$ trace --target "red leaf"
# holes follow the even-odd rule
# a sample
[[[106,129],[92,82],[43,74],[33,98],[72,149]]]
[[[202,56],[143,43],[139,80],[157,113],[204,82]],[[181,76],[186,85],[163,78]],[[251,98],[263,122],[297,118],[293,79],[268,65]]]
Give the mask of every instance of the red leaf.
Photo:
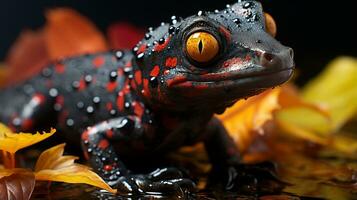
[[[145,33],[143,29],[134,26],[128,23],[123,22],[119,22],[109,27],[108,32],[108,36],[109,42],[112,48],[115,49],[128,49],[132,48],[143,38]]]
[[[41,31],[24,31],[20,36],[15,43],[11,48],[6,59],[6,65],[10,67],[6,76],[7,80],[6,81],[7,84],[12,84],[20,81],[29,78],[40,71],[45,64],[49,62],[49,57],[46,46],[44,38],[44,33]]]

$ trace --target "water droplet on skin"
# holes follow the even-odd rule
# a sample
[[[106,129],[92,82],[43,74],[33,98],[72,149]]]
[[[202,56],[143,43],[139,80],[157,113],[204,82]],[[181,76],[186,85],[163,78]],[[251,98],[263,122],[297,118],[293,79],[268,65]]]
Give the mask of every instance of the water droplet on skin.
[[[252,5],[252,3],[250,2],[246,2],[245,4],[244,2],[243,8],[246,9],[250,8]]]
[[[122,51],[116,51],[115,54],[116,58],[119,60],[123,58],[124,54]]]
[[[150,80],[150,85],[152,88],[156,88],[158,85],[158,81],[157,77],[151,77]]]
[[[88,114],[93,114],[94,112],[94,108],[92,106],[88,106],[86,110]]]
[[[101,101],[100,97],[96,96],[97,97],[94,97],[92,101],[93,101],[94,104],[99,104]]]
[[[77,88],[78,90],[80,86],[80,82],[78,81],[74,81],[72,84],[72,88],[77,90]]]
[[[58,112],[62,110],[62,105],[57,103],[54,105],[54,109],[57,113]]]
[[[83,109],[85,105],[84,104],[81,100],[80,102],[78,102],[76,106],[77,106],[78,109]]]
[[[113,110],[110,110],[110,115],[112,116],[116,116],[117,112],[115,109],[111,109]]]
[[[237,19],[233,19],[233,22],[238,25],[242,24],[241,23],[240,19],[236,18]]]
[[[50,97],[54,98],[58,96],[58,90],[55,88],[53,88],[49,90],[49,93]]]
[[[125,108],[128,109],[132,106],[131,105],[129,102],[125,102],[124,105]]]
[[[171,34],[174,34],[176,30],[176,28],[172,26],[170,26],[168,31],[170,35]]]
[[[116,70],[114,70],[110,72],[109,77],[109,78],[111,82],[115,82],[117,80],[118,74]]]
[[[52,76],[52,70],[49,68],[44,68],[42,71],[42,76],[47,77],[48,78]]]
[[[145,39],[148,40],[152,37],[152,35],[147,33],[145,35]]]
[[[144,53],[139,53],[141,54],[137,55],[137,59],[141,60],[141,58],[142,60],[145,55]]]
[[[158,42],[160,45],[164,44],[165,43],[165,39],[164,38],[160,38]]]
[[[93,81],[93,77],[90,75],[86,75],[84,78],[86,84],[88,85]]]
[[[66,124],[69,128],[70,127],[74,126],[74,120],[72,119],[67,119]]]

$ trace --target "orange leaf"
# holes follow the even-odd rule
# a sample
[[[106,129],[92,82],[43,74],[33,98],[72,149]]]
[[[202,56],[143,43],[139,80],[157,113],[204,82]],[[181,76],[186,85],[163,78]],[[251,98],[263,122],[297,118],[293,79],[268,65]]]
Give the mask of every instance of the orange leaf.
[[[12,133],[12,131],[4,125],[0,123],[0,150],[2,150],[8,152],[12,154],[16,153],[19,150],[37,143],[41,141],[46,139],[54,134],[57,131],[54,129],[50,129],[52,130],[48,133],[44,132],[43,134],[38,133],[34,134],[28,133]]]
[[[0,199],[3,200],[18,199],[25,200],[30,199],[32,193],[34,189],[35,183],[35,178],[33,173],[29,171],[23,169],[19,169],[7,170],[1,169],[0,172]]]
[[[267,91],[257,96],[251,98],[246,101],[243,100],[236,103],[233,107],[229,109],[222,115],[218,116],[222,121],[231,136],[238,145],[241,152],[245,151],[252,143],[256,137],[257,133],[262,134],[264,133],[263,126],[268,120],[272,119],[273,115],[272,116],[273,111],[279,108],[278,97],[281,89],[276,89]]]
[[[6,60],[6,64],[8,68],[8,73],[6,77],[6,84],[13,84],[22,80],[25,80],[40,72],[44,65],[46,65],[49,61],[49,57],[45,43],[43,31],[33,31],[29,30],[21,33],[19,37],[13,45],[8,53]]]
[[[8,77],[9,71],[3,63],[0,63],[0,89],[2,86],[3,88],[6,82],[6,78]]]
[[[111,188],[103,179],[93,172],[86,166],[74,163],[77,157],[71,156],[63,156],[63,153],[65,144],[62,144],[51,148],[42,153],[39,158],[36,164],[35,170],[35,174],[36,180],[49,181],[63,182],[70,183],[83,183],[98,187],[106,190],[112,193],[116,193],[116,190]]]
[[[97,29],[94,24],[90,22],[90,20],[73,10],[66,8],[61,8],[57,9],[51,10],[46,14],[47,22],[45,29],[45,37],[48,50],[51,60],[55,59],[87,53],[92,53],[109,50],[108,49],[105,38]]]

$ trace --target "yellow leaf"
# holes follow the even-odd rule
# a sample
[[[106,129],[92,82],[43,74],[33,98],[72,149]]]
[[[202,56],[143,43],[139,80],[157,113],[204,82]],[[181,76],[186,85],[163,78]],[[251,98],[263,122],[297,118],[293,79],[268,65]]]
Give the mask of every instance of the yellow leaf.
[[[83,183],[98,187],[106,190],[112,193],[116,193],[116,190],[111,188],[103,179],[93,172],[86,166],[74,163],[77,157],[71,156],[63,156],[63,153],[65,144],[62,144],[51,148],[43,152],[40,156],[36,164],[35,171],[35,176],[36,180],[49,181],[63,182],[70,183]]]
[[[46,139],[54,134],[56,131],[55,129],[51,129],[50,133],[43,132],[43,134],[38,133],[34,134],[28,133],[12,133],[12,132],[9,128],[2,124],[0,124],[0,150],[2,150],[8,152],[12,154],[16,153],[19,150],[37,143],[41,141]]]
[[[302,94],[303,98],[309,102],[317,104],[323,106],[331,112],[332,124],[331,124],[334,130],[338,130],[342,126],[357,113],[357,66],[357,59],[346,57],[342,57],[337,59],[328,65],[327,69],[319,76],[313,80],[303,89]]]
[[[222,121],[228,131],[238,146],[241,152],[245,151],[250,145],[254,140],[257,135],[257,133],[262,134],[264,133],[263,126],[268,120],[272,119],[272,115],[273,111],[279,108],[278,97],[281,89],[273,89],[275,90],[270,90],[257,96],[251,98],[246,101],[243,100],[236,103],[233,107],[229,109],[222,115],[218,116]]]
[[[24,169],[20,168],[16,168],[14,169],[0,169],[0,179],[4,177],[11,176],[13,174],[29,173],[33,173],[31,171]]]

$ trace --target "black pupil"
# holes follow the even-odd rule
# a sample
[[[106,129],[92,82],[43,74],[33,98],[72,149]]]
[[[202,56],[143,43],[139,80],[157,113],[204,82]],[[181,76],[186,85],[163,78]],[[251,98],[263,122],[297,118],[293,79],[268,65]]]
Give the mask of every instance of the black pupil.
[[[202,55],[203,48],[203,45],[202,40],[200,40],[198,45],[199,51]]]

